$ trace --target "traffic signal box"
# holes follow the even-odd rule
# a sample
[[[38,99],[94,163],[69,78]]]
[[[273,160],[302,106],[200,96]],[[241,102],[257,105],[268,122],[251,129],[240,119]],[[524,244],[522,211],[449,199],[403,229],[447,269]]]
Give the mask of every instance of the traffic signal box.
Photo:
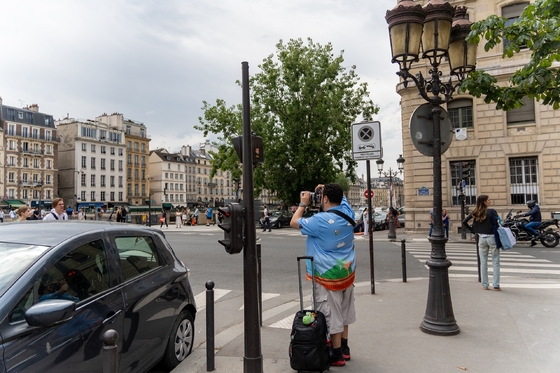
[[[243,223],[243,209],[239,203],[228,203],[226,206],[217,208],[221,212],[224,217],[223,222],[217,225],[224,231],[224,239],[217,241],[223,245],[229,254],[236,254],[241,252],[244,246]]]

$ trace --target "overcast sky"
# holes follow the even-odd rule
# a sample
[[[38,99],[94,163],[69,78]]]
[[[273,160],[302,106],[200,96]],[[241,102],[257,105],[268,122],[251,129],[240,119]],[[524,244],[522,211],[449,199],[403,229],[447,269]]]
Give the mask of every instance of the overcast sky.
[[[202,133],[193,129],[202,113],[202,100],[212,103],[219,97],[230,106],[241,102],[241,90],[235,83],[241,76],[241,62],[248,61],[250,75],[258,73],[258,66],[269,54],[275,54],[277,41],[309,37],[316,43],[325,44],[331,42],[336,53],[344,50],[345,66],[356,65],[358,75],[369,84],[370,97],[381,109],[374,119],[381,121],[385,168],[396,167],[396,159],[402,151],[399,97],[395,92],[397,65],[392,65],[385,13],[396,5],[397,0],[252,0],[134,0],[18,0],[3,2],[0,26],[0,95],[5,105],[20,107],[37,103],[41,112],[60,118],[92,119],[103,113],[120,112],[127,118],[144,122],[152,139],[150,149],[164,147],[174,152],[187,143],[195,147],[204,140]],[[365,175],[365,161],[360,161],[358,172]],[[371,166],[372,178],[377,176],[374,160]]]

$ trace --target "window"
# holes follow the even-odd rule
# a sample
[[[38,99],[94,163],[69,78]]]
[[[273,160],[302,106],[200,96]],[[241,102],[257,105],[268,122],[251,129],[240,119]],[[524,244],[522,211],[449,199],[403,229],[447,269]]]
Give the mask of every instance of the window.
[[[123,161],[121,160],[119,160],[118,163],[119,166],[118,171],[123,171]]]
[[[29,143],[27,142],[23,142],[22,145],[22,149],[24,152],[28,152],[29,150]]]
[[[105,187],[106,185],[106,176],[104,175],[100,175],[100,185],[101,187]],[[103,196],[101,199],[102,200],[104,200]]]
[[[32,138],[35,139],[39,139],[39,130],[34,128],[33,130],[32,128]]]
[[[114,201],[115,199],[115,192],[110,192],[110,201]]]
[[[101,158],[100,161],[100,166],[101,170],[105,170],[106,168],[106,160],[105,158]]]
[[[96,167],[96,159],[97,158],[93,157],[91,159],[91,169],[95,169]]]
[[[22,181],[23,183],[27,183],[28,181],[28,175],[29,174],[26,173],[22,174]]]
[[[34,159],[33,162],[33,167],[35,168],[39,168],[39,159]]]
[[[31,124],[33,124],[33,114],[31,113],[25,113],[26,121],[26,123]]]
[[[114,147],[110,147],[110,153],[111,155],[115,155],[115,148]]]
[[[63,257],[59,262],[55,264],[42,275],[38,283],[39,302],[49,299],[65,299],[79,302],[88,298],[109,288],[109,276],[104,244],[102,240],[95,240],[79,247],[73,250]],[[68,289],[61,296],[59,291],[61,284],[67,284]]]
[[[90,194],[90,201],[95,201],[95,191],[92,191]]]
[[[50,131],[46,131],[45,134],[45,140],[50,141],[52,140],[52,132]],[[49,118],[45,118],[46,122]],[[46,125],[48,125],[47,122]]]
[[[81,136],[83,137],[87,137],[96,139],[97,138],[96,133],[96,128],[86,127],[85,126],[81,128]]]
[[[82,151],[87,151],[87,144],[83,143],[81,145]]]
[[[52,154],[52,145],[46,145],[46,154]]]
[[[139,196],[139,185],[137,184],[135,184],[134,189],[135,193],[134,191],[134,194],[136,197]]]
[[[11,166],[15,166],[15,157],[11,156],[9,158],[9,165]]]
[[[9,150],[15,150],[15,141],[13,140],[9,140]]]
[[[129,154],[127,156],[127,164],[130,165],[132,164],[132,156],[133,155]]]
[[[102,154],[106,154],[106,146],[100,146],[100,151]]]
[[[51,176],[52,175],[46,175],[45,178],[45,182],[48,186],[49,185],[52,183]]]
[[[96,152],[96,146],[97,145],[93,144],[91,146],[91,152],[94,153]]]
[[[106,193],[105,191],[101,191],[100,194],[100,199],[101,201],[105,201]]]
[[[95,185],[95,183],[96,175],[91,175],[90,178],[90,186],[94,187]]]
[[[476,181],[476,162],[473,160],[450,162],[451,179],[452,191],[451,189],[452,201],[452,206],[461,206],[461,192],[463,192],[466,205],[476,205],[477,192]]]
[[[136,155],[134,157],[134,162],[135,166],[139,166],[139,157],[140,156]]]
[[[81,166],[82,168],[86,168],[87,166],[87,161],[86,156],[82,156],[81,159]]]
[[[119,201],[123,201],[123,192],[119,192]]]
[[[128,184],[127,187],[127,192],[128,196],[131,196],[132,194],[132,184]]]
[[[46,168],[48,169],[52,169],[52,160],[46,160]]]
[[[110,170],[114,171],[115,169],[115,161],[116,160],[112,159],[110,161]]]
[[[29,159],[27,158],[23,158],[23,167],[29,167]]]
[[[110,187],[115,187],[115,176],[110,176]]]
[[[141,187],[142,192],[142,196],[146,196],[146,186],[143,184]]]
[[[24,199],[28,199],[28,191],[27,189],[23,189],[22,192],[22,198]]]
[[[519,3],[503,7],[502,10],[502,16],[507,19],[505,25],[508,26],[514,23],[519,21],[519,18],[524,9],[529,5],[529,2],[522,2],[524,3]],[[504,49],[510,42],[506,39],[504,39]],[[524,47],[526,46],[521,46]]]
[[[8,194],[9,198],[12,198],[12,200],[15,196],[15,190],[13,189],[9,189]]]
[[[81,194],[81,200],[84,201],[86,200],[86,191],[82,191]]]
[[[527,123],[535,122],[535,113],[534,100],[524,96],[523,100],[524,106],[519,108],[510,110],[506,112],[507,122],[508,125],[512,124]]]
[[[124,149],[120,148],[118,150],[118,155],[121,156],[123,155],[123,150]]]
[[[510,197],[511,204],[526,204],[527,202],[532,200],[538,202],[539,198],[538,171],[538,157],[527,157],[525,158],[510,158],[509,162],[510,176]]]
[[[81,176],[81,186],[84,186],[85,188],[86,184],[86,174],[82,173]]]
[[[121,189],[123,186],[123,178],[124,177],[120,176],[118,178],[118,185]],[[122,200],[121,196],[119,199],[120,200]]]
[[[131,134],[131,126],[129,125],[127,125],[125,131],[126,134],[129,135]]]
[[[8,177],[8,181],[12,183],[15,181],[14,174],[15,176],[14,172],[9,172]]]
[[[132,150],[132,146],[131,141],[128,141],[127,144],[127,150],[130,151]]]
[[[100,130],[100,140],[106,140],[107,132],[106,130]]]
[[[130,179],[128,180],[132,179],[132,169],[128,168],[127,171],[127,179]]]
[[[52,199],[51,194],[51,190],[46,190],[46,199]]]
[[[141,152],[144,153],[145,151],[145,145],[143,142],[141,145]]]
[[[135,168],[134,173],[135,180],[138,180],[139,178],[139,171],[140,170],[136,169]]]
[[[7,120],[11,121],[15,121],[16,119],[15,110],[13,109],[8,108],[7,111]],[[11,135],[13,135],[12,133]]]
[[[138,142],[134,142],[134,151],[138,152],[139,148],[139,144]]]
[[[456,100],[450,101],[447,105],[449,116],[452,123],[453,128],[473,128],[472,103],[472,99],[458,99]]]
[[[146,156],[142,156],[141,159],[141,166],[144,167],[146,166],[145,157]]]

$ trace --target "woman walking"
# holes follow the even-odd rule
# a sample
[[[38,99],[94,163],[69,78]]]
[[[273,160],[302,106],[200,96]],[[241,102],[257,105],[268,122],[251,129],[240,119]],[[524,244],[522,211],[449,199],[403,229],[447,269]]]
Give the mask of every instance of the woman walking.
[[[160,227],[161,229],[164,223],[165,223],[167,229],[168,227],[168,222],[167,224],[166,214],[167,216],[166,210],[162,210],[162,214],[160,218]]]
[[[487,261],[489,252],[492,252],[493,280],[493,289],[500,291],[500,253],[501,243],[496,239],[498,222],[497,221],[497,212],[493,209],[489,208],[491,201],[487,195],[480,195],[477,200],[475,209],[463,220],[462,224],[472,232],[477,234],[479,238],[478,242],[480,262],[482,287],[483,290],[488,290],[489,285],[488,274],[488,265]],[[467,223],[472,219],[474,219],[472,226]]]

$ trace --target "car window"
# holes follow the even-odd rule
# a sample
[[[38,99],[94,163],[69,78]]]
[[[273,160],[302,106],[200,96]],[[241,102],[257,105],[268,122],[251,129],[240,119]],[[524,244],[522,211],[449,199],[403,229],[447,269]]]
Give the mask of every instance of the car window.
[[[20,301],[14,309],[10,312],[9,317],[9,322],[12,323],[23,321],[25,318],[25,312],[32,306],[34,302],[34,298],[32,289],[30,289]]]
[[[66,299],[78,302],[88,298],[109,288],[109,276],[108,272],[105,246],[102,240],[95,240],[74,249],[67,254],[44,273],[38,282],[38,302],[49,299]]]
[[[157,254],[157,250],[152,238],[143,236],[141,237],[133,236],[135,237],[116,237],[115,242],[119,255],[124,278],[126,281],[148,271],[160,266],[160,262]]]

